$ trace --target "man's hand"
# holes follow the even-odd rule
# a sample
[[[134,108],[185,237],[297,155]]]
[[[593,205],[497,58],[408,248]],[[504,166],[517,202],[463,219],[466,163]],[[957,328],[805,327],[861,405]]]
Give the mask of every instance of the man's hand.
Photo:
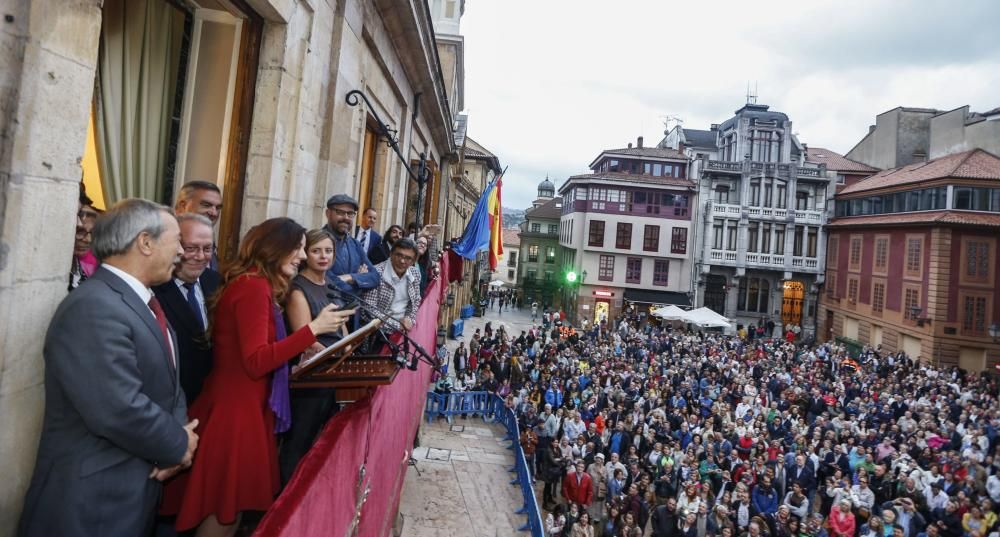
[[[161,482],[166,481],[181,471],[190,467],[192,463],[194,453],[197,449],[199,437],[193,430],[198,426],[199,422],[196,418],[183,427],[187,433],[188,445],[186,452],[180,464],[162,469],[154,466],[149,476],[150,479],[155,479]]]
[[[361,264],[358,269],[358,273],[363,274],[367,273],[368,271],[367,265],[365,264]]]
[[[190,467],[192,463],[194,454],[198,446],[199,436],[194,431],[197,427],[200,421],[196,419],[188,423],[184,428],[188,436],[188,445],[187,450],[180,464],[184,468]]]
[[[340,279],[344,282],[348,284],[353,284],[354,282],[353,277],[349,274],[344,274],[339,276]],[[361,268],[365,268],[364,264]]]
[[[412,320],[408,318],[404,318],[401,322],[402,327],[405,331],[409,331],[413,328],[414,324]]]

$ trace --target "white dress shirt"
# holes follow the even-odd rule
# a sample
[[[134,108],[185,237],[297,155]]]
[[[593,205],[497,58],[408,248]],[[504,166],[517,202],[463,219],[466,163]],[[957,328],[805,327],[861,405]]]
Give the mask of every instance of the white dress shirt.
[[[154,293],[136,278],[130,274],[110,264],[105,263],[102,266],[106,268],[113,274],[117,276],[125,282],[137,295],[143,304],[147,305],[147,311],[153,316],[154,322],[158,322],[153,311],[149,306],[149,302]],[[176,364],[176,355],[172,338],[168,337],[167,341],[171,355],[171,360],[172,364]],[[165,320],[169,327],[169,321]]]

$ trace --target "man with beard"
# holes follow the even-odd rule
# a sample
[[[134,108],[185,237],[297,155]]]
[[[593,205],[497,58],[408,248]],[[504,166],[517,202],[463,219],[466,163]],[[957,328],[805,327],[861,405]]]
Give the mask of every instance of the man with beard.
[[[651,528],[653,537],[675,537],[678,533],[678,521],[676,513],[676,498],[670,497],[665,504],[657,507],[653,510],[651,518],[652,524]]]
[[[393,245],[403,237],[403,230],[401,226],[397,225],[392,225],[386,232],[378,244],[372,247],[369,251],[369,258],[371,262],[376,265],[388,259]]]
[[[346,194],[338,194],[329,198],[325,212],[328,223],[323,227],[334,236],[336,254],[334,262],[328,270],[329,277],[334,280],[338,280],[354,293],[375,288],[379,283],[381,277],[356,239],[350,235],[355,217],[357,216],[358,202]]]

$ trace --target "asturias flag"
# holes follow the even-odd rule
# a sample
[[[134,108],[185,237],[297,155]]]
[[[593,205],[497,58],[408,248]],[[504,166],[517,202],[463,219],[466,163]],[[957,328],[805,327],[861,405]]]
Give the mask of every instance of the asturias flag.
[[[491,270],[495,270],[499,259],[503,255],[502,240],[502,208],[501,199],[502,177],[496,181],[490,197],[489,207],[490,213],[489,217],[491,234],[490,241],[490,250],[489,261]]]
[[[479,252],[489,247],[491,239],[490,225],[491,217],[490,203],[496,182],[492,182],[486,188],[476,205],[464,232],[458,243],[453,246],[452,250],[463,258],[474,260]]]

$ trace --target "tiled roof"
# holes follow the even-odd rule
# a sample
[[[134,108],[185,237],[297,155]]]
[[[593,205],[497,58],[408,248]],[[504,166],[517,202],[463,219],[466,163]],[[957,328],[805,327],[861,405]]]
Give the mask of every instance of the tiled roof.
[[[847,158],[835,152],[828,149],[815,147],[808,147],[806,154],[806,162],[816,164],[826,164],[828,170],[851,172],[860,172],[877,173],[879,169],[867,165]]]
[[[670,148],[646,147],[641,148],[635,147],[628,148],[603,150],[602,154],[608,153],[643,157],[662,158],[687,160],[686,156],[678,151]]]
[[[502,245],[509,245],[520,246],[520,231],[516,229],[502,229]]]
[[[968,151],[949,155],[932,160],[883,171],[843,189],[840,195],[864,192],[946,178],[991,179],[1000,180],[1000,157],[981,149],[975,149]]]
[[[717,132],[711,130],[683,129],[684,136],[686,140],[686,145],[690,147],[715,148],[716,146]]]
[[[691,180],[683,178],[665,177],[656,177],[618,172],[602,172],[600,173],[582,174],[569,177],[563,185],[563,189],[570,182],[574,180],[599,180],[635,183],[662,186],[692,188],[696,186]]]
[[[994,227],[1000,227],[1000,213],[992,213],[965,211],[942,210],[891,214],[836,218],[829,223],[828,227],[877,226],[910,225],[912,224],[967,225]]]
[[[525,218],[542,219],[560,219],[562,212],[562,197],[557,197],[548,201],[539,207],[526,210],[525,214]]]

